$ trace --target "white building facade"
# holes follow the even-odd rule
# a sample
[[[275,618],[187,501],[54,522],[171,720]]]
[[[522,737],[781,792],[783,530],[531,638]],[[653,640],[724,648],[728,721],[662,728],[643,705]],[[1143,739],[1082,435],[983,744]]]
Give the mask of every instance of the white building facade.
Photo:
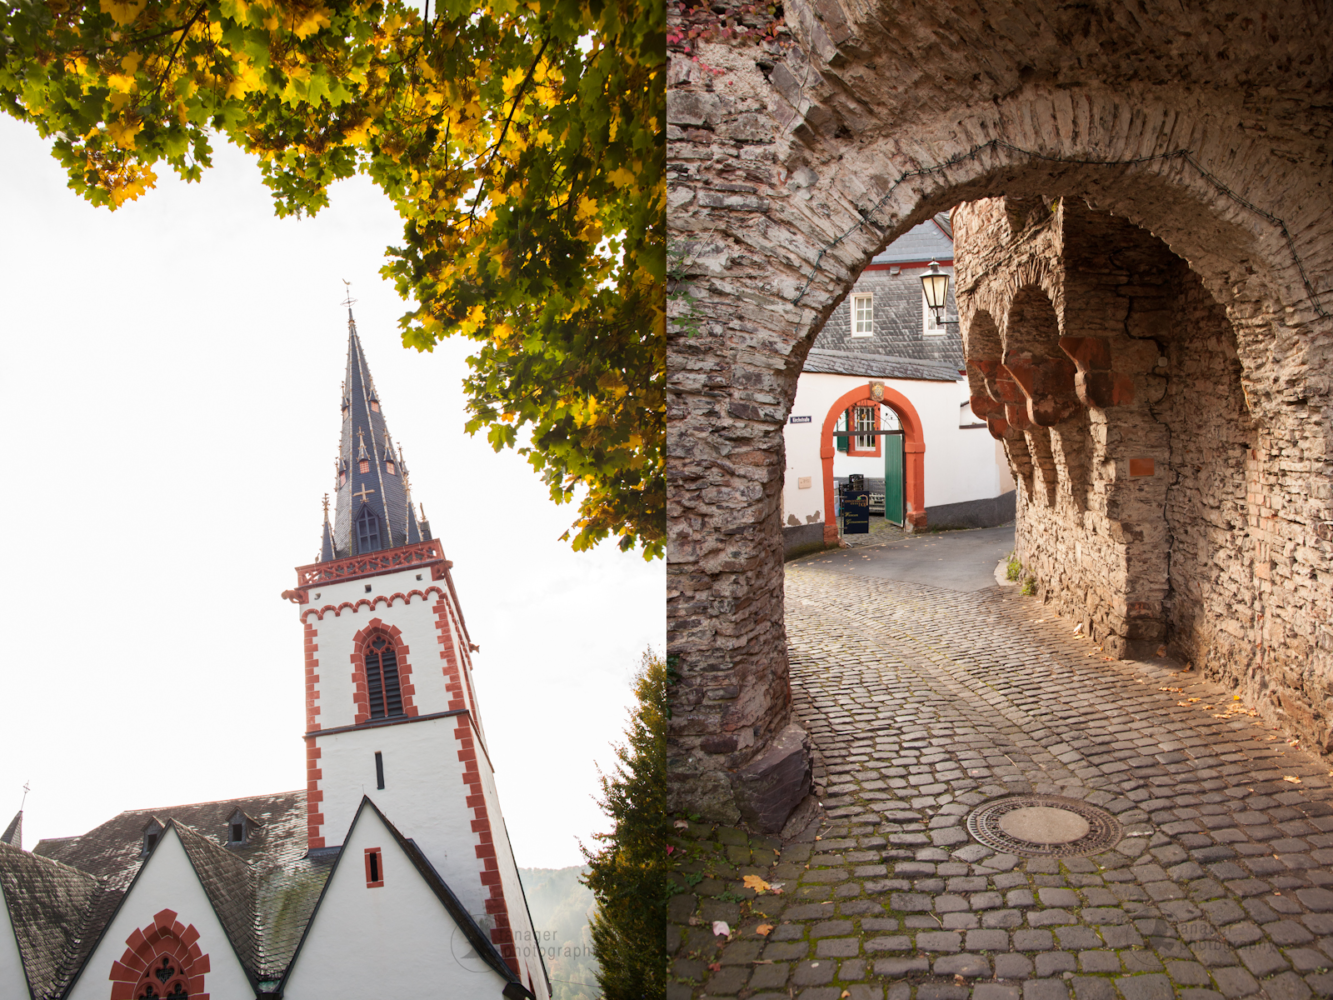
[[[947,304],[940,317],[927,307],[921,279],[927,273],[953,274],[952,238],[947,216],[941,215],[914,228],[871,261],[845,301],[831,315],[807,356],[785,432],[786,470],[783,493],[784,542],[788,557],[839,543],[838,488],[853,473],[864,476],[872,496],[872,510],[911,531],[937,527],[979,527],[1004,523],[1013,517],[1014,485],[1002,450],[970,410],[951,279]]]

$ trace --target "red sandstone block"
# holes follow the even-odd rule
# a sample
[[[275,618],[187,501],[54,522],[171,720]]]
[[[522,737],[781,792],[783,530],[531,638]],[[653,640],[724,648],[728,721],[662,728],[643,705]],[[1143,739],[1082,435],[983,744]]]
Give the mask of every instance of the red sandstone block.
[[[128,946],[136,952],[147,947],[148,943],[142,931],[137,929],[128,937],[126,942]]]
[[[134,987],[137,981],[135,982],[115,982],[112,987],[110,995],[110,1000],[133,1000]]]
[[[206,954],[201,956],[192,970],[195,974],[202,975],[211,971],[209,956]]]
[[[495,856],[495,849],[493,845],[477,845],[474,849],[477,858],[489,858],[493,859]]]
[[[131,983],[136,982],[144,970],[144,963],[140,960],[140,967],[137,971],[129,967],[122,962],[114,961],[109,980]]]
[[[177,916],[177,912],[169,909],[164,909],[154,915],[154,925],[158,928],[169,928],[175,920]]]
[[[199,931],[192,925],[187,928],[185,932],[181,937],[182,943],[188,947],[194,945],[199,938]]]

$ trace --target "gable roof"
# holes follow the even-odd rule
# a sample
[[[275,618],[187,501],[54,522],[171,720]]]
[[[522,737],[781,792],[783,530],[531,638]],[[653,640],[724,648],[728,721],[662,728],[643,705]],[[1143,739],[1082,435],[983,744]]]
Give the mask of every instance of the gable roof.
[[[79,971],[142,867],[143,830],[152,822],[173,827],[247,974],[256,982],[277,982],[285,972],[335,860],[331,852],[307,857],[306,793],[288,792],[260,796],[126,811],[81,836],[42,840],[28,856],[74,869],[87,876],[96,888],[88,906],[68,923],[81,929],[64,958],[61,986]],[[240,810],[250,819],[246,844],[228,846],[228,822]]]
[[[423,853],[390,822],[369,797],[364,795],[343,842],[347,844],[352,842],[352,835],[368,806],[369,807],[437,898],[480,957],[511,985],[505,988],[504,997],[525,996],[531,998],[532,994],[522,983],[517,973],[510,968],[498,951]],[[294,967],[302,946],[316,922],[324,896],[332,882],[343,855],[341,851],[323,886],[319,900],[310,916],[287,971],[288,976]],[[521,993],[510,989],[516,985]]]
[[[78,950],[86,915],[99,890],[98,880],[70,866],[23,851],[8,844],[0,844],[0,887],[13,927],[30,992],[39,1000],[56,995],[70,956]]]

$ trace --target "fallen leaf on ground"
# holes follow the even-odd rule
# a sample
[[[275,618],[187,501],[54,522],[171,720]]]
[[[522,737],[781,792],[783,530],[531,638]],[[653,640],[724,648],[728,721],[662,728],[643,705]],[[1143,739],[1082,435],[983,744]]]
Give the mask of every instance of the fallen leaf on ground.
[[[1166,655],[1166,651],[1165,647],[1159,647],[1156,652],[1156,656],[1160,657],[1164,657]]]
[[[756,934],[763,936],[768,936],[774,928],[774,926],[770,924],[761,924],[756,927]]]
[[[1189,703],[1199,702],[1202,699],[1198,697],[1192,697],[1187,699]]]
[[[1301,783],[1301,778],[1294,776],[1284,776],[1283,780],[1287,782],[1294,783]]]
[[[1237,694],[1238,695],[1233,695],[1233,701],[1239,701],[1241,696]]]
[[[956,985],[964,985],[966,981],[964,976],[960,974],[955,974],[954,979]]]
[[[712,925],[713,933],[716,935],[730,937],[731,931],[727,922],[720,920],[715,920]]]
[[[687,820],[679,819],[673,823],[674,828],[679,829],[689,829],[689,824]]]
[[[746,875],[743,880],[744,886],[755,891],[757,893],[762,893],[770,888],[769,883],[759,876],[755,875]]]
[[[722,967],[721,962],[716,962],[708,965],[708,970],[715,972],[720,972]]]

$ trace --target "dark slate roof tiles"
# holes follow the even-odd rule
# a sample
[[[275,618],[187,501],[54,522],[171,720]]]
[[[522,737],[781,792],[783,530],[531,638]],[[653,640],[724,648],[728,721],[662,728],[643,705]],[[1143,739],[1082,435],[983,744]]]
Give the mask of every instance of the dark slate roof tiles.
[[[849,351],[812,348],[808,355],[803,371],[809,373],[826,373],[881,378],[908,379],[938,381],[960,381],[963,376],[959,374],[959,369],[945,364],[935,364],[914,359]]]
[[[933,260],[951,260],[954,254],[951,228],[947,213],[942,214],[918,225],[892,243],[872,259],[874,263],[915,263]]]
[[[100,886],[97,879],[70,866],[26,852],[4,843],[0,848],[0,885],[14,930],[25,972],[34,995],[41,1000],[56,995],[70,956],[79,950],[81,927]]]

